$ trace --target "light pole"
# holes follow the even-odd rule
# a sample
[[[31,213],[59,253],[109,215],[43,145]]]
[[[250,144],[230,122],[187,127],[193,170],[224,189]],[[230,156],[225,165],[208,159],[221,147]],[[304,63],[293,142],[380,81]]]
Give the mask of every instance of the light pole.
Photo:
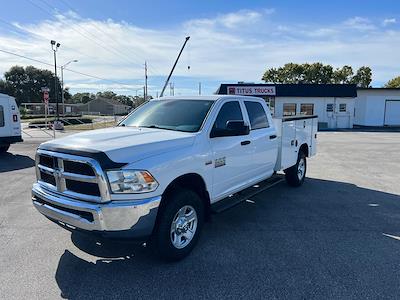
[[[64,94],[64,81],[63,72],[66,66],[73,62],[78,62],[78,60],[72,60],[61,66],[61,88],[62,98],[62,102],[63,116],[65,115],[65,111]]]
[[[59,119],[59,103],[58,98],[57,79],[57,72],[56,57],[56,53],[58,49],[60,46],[60,44],[53,40],[51,40],[51,45],[54,55],[54,61],[55,75],[54,84],[55,84],[54,88],[54,92],[56,103],[56,117],[57,125],[55,121],[53,127],[58,127]]]

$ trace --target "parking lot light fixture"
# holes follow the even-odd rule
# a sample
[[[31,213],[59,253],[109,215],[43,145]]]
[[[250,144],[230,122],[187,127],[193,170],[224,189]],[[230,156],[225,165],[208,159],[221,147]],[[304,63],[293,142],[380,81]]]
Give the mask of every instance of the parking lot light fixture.
[[[54,90],[54,94],[56,102],[56,120],[59,121],[59,108],[58,104],[59,104],[58,98],[57,79],[57,64],[56,53],[59,47],[60,47],[60,43],[56,42],[55,40],[51,40],[51,45],[54,56],[54,63],[55,77],[54,81],[55,85]]]
[[[79,61],[75,59],[76,60],[72,60],[61,66],[61,89],[62,101],[62,105],[63,115],[65,115],[65,111],[64,90],[64,79],[63,72],[66,66],[68,66],[70,63],[77,62]]]

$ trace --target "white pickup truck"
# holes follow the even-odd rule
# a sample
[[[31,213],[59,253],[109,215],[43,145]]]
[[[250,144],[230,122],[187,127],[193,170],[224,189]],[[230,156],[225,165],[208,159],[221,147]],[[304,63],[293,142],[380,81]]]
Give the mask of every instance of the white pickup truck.
[[[196,97],[166,97],[149,101],[128,115],[117,127],[84,132],[41,144],[37,150],[36,161],[37,182],[33,184],[32,197],[34,206],[45,216],[69,230],[80,230],[110,238],[128,238],[149,242],[161,257],[171,260],[177,260],[186,256],[196,244],[204,222],[213,211],[218,211],[244,200],[270,185],[276,172],[283,170],[289,185],[298,187],[303,183],[306,172],[306,158],[316,154],[317,116],[303,116],[273,119],[264,100],[256,97],[226,96],[215,95]]]

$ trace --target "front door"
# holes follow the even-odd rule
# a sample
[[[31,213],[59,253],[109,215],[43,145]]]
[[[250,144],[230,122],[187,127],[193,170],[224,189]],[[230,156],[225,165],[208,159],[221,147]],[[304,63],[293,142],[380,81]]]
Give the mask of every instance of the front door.
[[[238,189],[243,186],[245,181],[248,177],[249,167],[249,157],[251,144],[246,144],[249,140],[249,135],[245,135],[241,136],[227,136],[210,138],[210,145],[211,145],[213,161],[213,182],[212,197],[214,200],[218,200],[227,196],[234,192]],[[227,121],[240,120],[244,120],[240,103],[239,101],[227,101],[222,105],[214,122],[213,128],[222,129],[226,129]]]

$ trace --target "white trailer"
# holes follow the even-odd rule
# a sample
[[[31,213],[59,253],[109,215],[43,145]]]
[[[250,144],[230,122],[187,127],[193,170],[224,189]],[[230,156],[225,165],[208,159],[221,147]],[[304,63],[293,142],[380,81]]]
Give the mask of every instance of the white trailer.
[[[21,131],[20,115],[19,110],[14,98],[5,94],[0,94],[0,153],[7,152],[11,144],[18,142],[22,142]]]

